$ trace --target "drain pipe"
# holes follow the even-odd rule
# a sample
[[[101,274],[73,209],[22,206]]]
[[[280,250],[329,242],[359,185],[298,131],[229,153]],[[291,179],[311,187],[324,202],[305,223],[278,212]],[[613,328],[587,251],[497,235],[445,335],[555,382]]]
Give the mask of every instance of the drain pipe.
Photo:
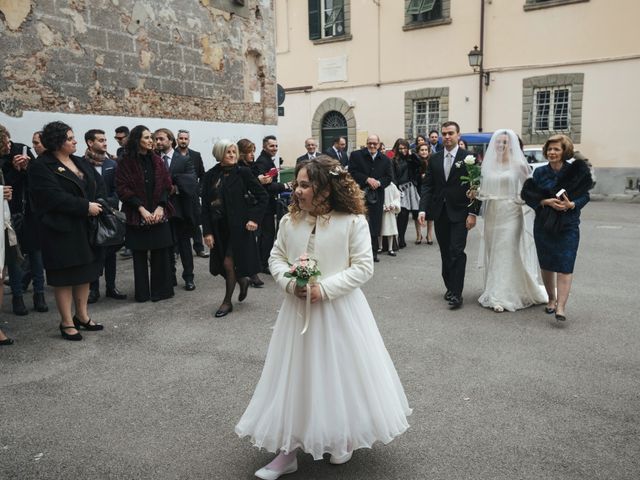
[[[485,7],[485,0],[480,0],[481,5],[480,18],[480,36],[479,47],[482,54],[479,71],[478,86],[479,84],[479,106],[478,129],[479,132],[483,132],[483,86],[485,74],[483,63],[484,63],[485,52],[484,45],[484,29]]]

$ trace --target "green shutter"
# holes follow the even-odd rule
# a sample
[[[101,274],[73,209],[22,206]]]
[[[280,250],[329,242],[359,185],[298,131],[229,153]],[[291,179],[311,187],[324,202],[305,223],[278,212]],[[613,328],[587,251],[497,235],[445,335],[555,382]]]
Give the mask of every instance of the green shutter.
[[[436,0],[411,0],[408,5],[406,13],[410,15],[416,15],[429,12],[434,8]]]
[[[312,40],[321,39],[321,14],[320,10],[321,6],[321,0],[308,0],[308,7],[309,35],[309,39]]]

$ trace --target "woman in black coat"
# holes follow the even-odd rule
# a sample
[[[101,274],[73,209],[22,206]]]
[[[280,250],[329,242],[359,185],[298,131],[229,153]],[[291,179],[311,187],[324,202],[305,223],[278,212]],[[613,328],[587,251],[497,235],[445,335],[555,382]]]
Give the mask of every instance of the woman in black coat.
[[[82,340],[79,328],[93,331],[102,330],[103,326],[92,321],[86,309],[90,283],[99,276],[99,264],[98,253],[90,243],[89,217],[96,217],[103,209],[96,199],[104,196],[104,187],[101,179],[93,167],[80,157],[74,156],[77,142],[71,128],[62,122],[51,122],[43,128],[41,139],[46,151],[34,161],[28,171],[33,207],[40,220],[40,236],[42,240],[42,255],[48,284],[54,286],[56,304],[61,316],[60,330],[62,337],[68,340]],[[74,302],[76,314],[71,315]]]
[[[168,171],[160,157],[153,152],[153,141],[151,131],[141,124],[132,129],[128,137],[126,149],[116,171],[116,187],[118,195],[124,204],[122,209],[126,216],[126,237],[125,244],[133,253],[135,296],[136,302],[157,301],[173,297],[173,277],[171,263],[173,252],[173,240],[171,228],[168,221],[173,211],[168,199],[172,184]]]
[[[205,245],[211,249],[210,264],[210,272],[214,275],[222,274],[226,280],[226,288],[224,300],[216,312],[215,317],[223,317],[233,310],[231,299],[237,282],[240,286],[239,302],[246,298],[250,277],[258,273],[261,269],[260,257],[255,237],[255,232],[267,206],[268,200],[267,194],[249,168],[237,165],[237,146],[228,140],[221,140],[214,145],[213,155],[219,162],[205,174],[202,186],[202,224]]]

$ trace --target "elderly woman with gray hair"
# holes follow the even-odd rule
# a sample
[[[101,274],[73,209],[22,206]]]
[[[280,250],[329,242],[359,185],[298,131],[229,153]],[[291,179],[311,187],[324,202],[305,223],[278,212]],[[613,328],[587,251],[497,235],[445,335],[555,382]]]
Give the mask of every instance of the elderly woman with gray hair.
[[[238,152],[236,144],[228,140],[220,140],[214,146],[212,152],[218,163],[206,173],[202,181],[202,225],[205,245],[211,249],[210,262],[210,272],[214,275],[222,274],[226,281],[225,296],[221,305],[215,313],[215,317],[222,317],[233,311],[232,298],[236,283],[240,284],[239,303],[246,298],[249,285],[249,277],[258,273],[261,268],[259,253],[255,238],[258,223],[263,216],[268,202],[268,196],[249,168],[238,165]]]

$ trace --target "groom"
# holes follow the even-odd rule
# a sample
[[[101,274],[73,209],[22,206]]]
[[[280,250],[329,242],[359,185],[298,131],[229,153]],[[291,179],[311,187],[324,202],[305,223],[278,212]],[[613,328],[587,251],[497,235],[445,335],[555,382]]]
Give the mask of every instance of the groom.
[[[432,155],[429,159],[420,202],[419,221],[421,225],[425,224],[426,211],[434,221],[436,237],[440,248],[442,264],[442,276],[447,290],[444,297],[452,310],[460,308],[463,302],[462,291],[463,291],[466,260],[465,248],[468,231],[474,227],[479,209],[479,200],[469,207],[470,200],[466,196],[468,185],[462,185],[460,177],[468,174],[463,160],[469,153],[458,146],[460,134],[459,125],[451,120],[442,124],[441,130],[443,149]]]

